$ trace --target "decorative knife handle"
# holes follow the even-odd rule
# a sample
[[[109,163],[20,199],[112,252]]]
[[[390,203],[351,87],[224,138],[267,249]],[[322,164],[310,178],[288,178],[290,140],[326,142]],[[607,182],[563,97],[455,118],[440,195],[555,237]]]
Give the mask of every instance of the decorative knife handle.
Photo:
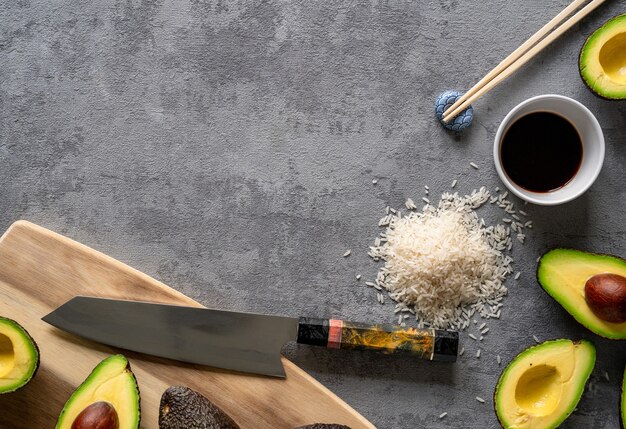
[[[322,346],[329,348],[347,349],[377,350],[386,353],[393,353],[406,352],[421,358],[438,361],[454,362],[457,358],[458,344],[458,332],[432,329],[420,329],[388,324],[373,325],[369,324],[350,322],[335,319],[299,318],[297,343]]]

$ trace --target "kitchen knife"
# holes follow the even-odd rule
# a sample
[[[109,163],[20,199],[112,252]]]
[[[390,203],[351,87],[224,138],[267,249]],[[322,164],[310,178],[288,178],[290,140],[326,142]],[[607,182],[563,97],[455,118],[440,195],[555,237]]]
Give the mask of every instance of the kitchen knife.
[[[388,353],[406,352],[418,357],[433,360],[454,362],[457,356],[458,332],[430,329],[418,329],[385,324],[375,325],[347,322],[341,320],[300,317],[294,318],[143,302],[79,296],[72,299],[41,319],[46,322],[67,332],[115,347],[180,361],[240,371],[280,377],[285,376],[280,357],[280,349],[289,341],[332,348],[379,350]]]

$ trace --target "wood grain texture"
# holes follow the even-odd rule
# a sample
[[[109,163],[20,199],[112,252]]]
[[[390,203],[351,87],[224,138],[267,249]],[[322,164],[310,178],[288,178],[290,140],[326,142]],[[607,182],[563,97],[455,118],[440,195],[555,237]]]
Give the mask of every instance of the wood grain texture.
[[[15,394],[0,395],[0,427],[4,429],[52,428],[67,398],[102,359],[118,350],[66,334],[44,323],[40,318],[75,295],[87,295],[196,306],[200,304],[148,276],[86,246],[26,221],[18,221],[12,225],[0,239],[0,315],[14,319],[24,326],[38,343],[41,353],[41,366],[33,381]],[[142,428],[157,428],[160,395],[169,385],[186,385],[202,393],[232,416],[244,428],[289,428],[315,422],[333,422],[349,425],[354,429],[375,428],[368,421],[335,395],[287,359],[282,359],[287,378],[279,379],[243,374],[174,362],[124,351],[138,380],[141,396]]]

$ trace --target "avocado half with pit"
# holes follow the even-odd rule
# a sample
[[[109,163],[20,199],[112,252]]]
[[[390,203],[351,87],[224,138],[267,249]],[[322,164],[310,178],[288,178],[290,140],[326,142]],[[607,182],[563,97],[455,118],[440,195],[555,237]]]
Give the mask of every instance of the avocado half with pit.
[[[579,61],[580,74],[586,85],[598,96],[608,99],[626,99],[626,13],[611,19],[590,35],[581,50]]]
[[[34,377],[39,365],[39,350],[34,340],[22,326],[15,321],[11,319],[0,317],[0,394],[12,392],[26,385]]]
[[[91,373],[69,398],[64,407],[57,422],[56,429],[77,429],[87,428],[110,429],[138,429],[140,419],[140,410],[139,391],[135,377],[131,370],[128,360],[122,355],[114,355],[105,359],[95,367]]]
[[[571,249],[553,249],[542,256],[537,269],[537,277],[538,281],[545,291],[551,296],[582,325],[598,335],[611,339],[626,339],[626,261],[616,256],[597,254]]]
[[[494,398],[495,410],[502,427],[506,429],[545,429],[556,428],[572,413],[582,396],[586,382],[594,368],[596,352],[594,345],[587,341],[574,342],[568,339],[559,339],[545,342],[527,349],[514,358],[503,371],[496,387]]]

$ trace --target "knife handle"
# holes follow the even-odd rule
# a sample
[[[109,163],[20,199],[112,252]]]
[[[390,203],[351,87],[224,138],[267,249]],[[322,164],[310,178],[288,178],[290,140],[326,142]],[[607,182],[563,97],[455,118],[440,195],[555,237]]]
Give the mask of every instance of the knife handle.
[[[329,348],[346,349],[375,350],[390,354],[403,352],[422,358],[430,360],[452,362],[456,361],[458,348],[458,332],[432,329],[421,329],[388,324],[369,324],[354,322],[349,322],[336,319],[322,319],[301,317],[299,320],[297,342],[303,344],[322,346]]]

